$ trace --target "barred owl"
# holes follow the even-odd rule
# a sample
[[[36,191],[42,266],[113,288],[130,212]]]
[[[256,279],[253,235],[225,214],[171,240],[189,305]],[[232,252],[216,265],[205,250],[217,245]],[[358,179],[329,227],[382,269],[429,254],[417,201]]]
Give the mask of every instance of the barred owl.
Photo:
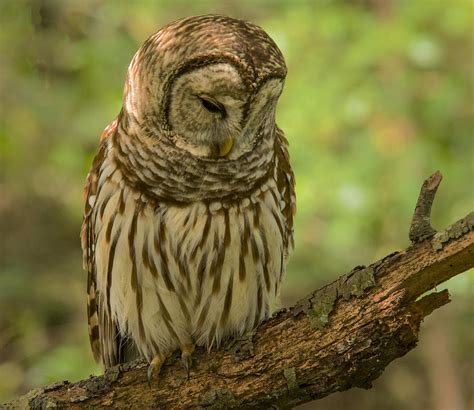
[[[295,211],[294,177],[289,163],[288,143],[275,121],[275,111],[287,71],[282,54],[270,37],[257,25],[224,16],[209,15],[182,19],[166,26],[150,37],[136,53],[128,69],[122,108],[116,119],[105,129],[85,187],[85,212],[81,235],[85,268],[88,272],[88,316],[90,340],[94,356],[105,368],[142,356],[149,362],[148,379],[156,375],[167,356],[179,348],[189,375],[190,358],[195,346],[217,347],[224,338],[242,334],[254,328],[278,307],[280,287],[289,252],[293,246],[293,218]]]

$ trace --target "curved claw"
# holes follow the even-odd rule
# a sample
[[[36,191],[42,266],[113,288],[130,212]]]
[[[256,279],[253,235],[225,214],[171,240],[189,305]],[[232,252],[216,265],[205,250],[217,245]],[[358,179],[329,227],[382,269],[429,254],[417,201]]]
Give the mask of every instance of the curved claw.
[[[165,360],[159,356],[155,356],[152,360],[148,368],[147,373],[148,386],[151,388],[151,384],[154,378],[158,379],[158,376],[160,372],[162,366]]]
[[[190,344],[188,345],[184,345],[181,349],[182,353],[181,356],[181,360],[185,369],[186,370],[188,379],[189,379],[191,366],[192,366],[192,353],[194,352],[195,348],[194,344]]]

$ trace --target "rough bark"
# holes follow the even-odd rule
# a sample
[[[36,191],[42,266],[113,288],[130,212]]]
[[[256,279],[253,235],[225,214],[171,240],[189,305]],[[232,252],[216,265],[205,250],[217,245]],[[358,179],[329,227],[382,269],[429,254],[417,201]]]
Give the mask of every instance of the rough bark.
[[[223,349],[209,353],[199,349],[195,352],[193,366],[189,380],[177,356],[170,359],[162,370],[159,381],[150,388],[147,384],[146,362],[135,362],[109,369],[105,374],[75,383],[63,382],[37,389],[8,405],[12,407],[33,408],[59,407],[76,408],[104,406],[172,409],[177,408],[287,408],[356,386],[368,388],[390,362],[416,347],[421,320],[435,309],[449,302],[448,291],[426,293],[442,282],[474,266],[474,212],[437,234],[430,224],[429,215],[436,190],[441,180],[441,175],[436,173],[424,182],[418,201],[410,230],[411,246],[401,252],[395,252],[368,266],[359,266],[329,285],[315,291],[292,307],[281,311],[251,334],[230,343]]]

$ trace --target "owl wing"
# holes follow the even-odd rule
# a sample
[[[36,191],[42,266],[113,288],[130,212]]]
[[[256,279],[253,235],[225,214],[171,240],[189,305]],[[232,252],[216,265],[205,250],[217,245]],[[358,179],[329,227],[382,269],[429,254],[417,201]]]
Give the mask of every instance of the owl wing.
[[[106,308],[97,297],[95,251],[95,243],[96,239],[95,230],[95,218],[96,212],[94,212],[97,197],[99,176],[101,167],[106,155],[106,139],[114,133],[117,127],[117,120],[114,121],[108,125],[102,134],[98,153],[94,159],[91,169],[87,177],[86,185],[84,190],[85,210],[81,233],[81,243],[83,251],[83,260],[84,268],[88,273],[87,287],[88,297],[87,311],[90,343],[94,357],[97,362],[102,362],[106,368],[112,366],[121,362],[121,351],[124,344],[119,332],[117,324],[111,318]]]
[[[284,232],[284,237],[285,259],[287,259],[290,251],[294,248],[293,229],[293,219],[296,212],[295,178],[290,163],[288,149],[289,144],[282,130],[277,127],[276,132],[275,150],[276,158],[276,182],[283,201],[281,205],[281,211],[283,215],[286,228]]]

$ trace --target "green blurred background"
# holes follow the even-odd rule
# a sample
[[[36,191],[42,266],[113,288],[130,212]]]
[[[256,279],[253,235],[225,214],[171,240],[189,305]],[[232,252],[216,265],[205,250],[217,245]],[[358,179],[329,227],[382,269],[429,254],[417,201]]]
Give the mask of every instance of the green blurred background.
[[[74,381],[101,371],[94,363],[88,345],[85,306],[85,280],[78,237],[82,218],[82,187],[102,130],[119,111],[126,68],[138,46],[152,33],[171,20],[194,14],[220,13],[248,19],[264,27],[281,48],[290,68],[276,118],[288,137],[297,186],[296,246],[283,288],[283,303],[289,304],[355,266],[368,263],[409,245],[407,230],[422,180],[438,168],[445,175],[433,209],[433,224],[440,230],[474,209],[473,91],[473,3],[467,0],[227,1],[0,0],[0,188],[0,402],[45,383],[66,379]],[[454,301],[425,320],[418,349],[391,364],[369,392],[356,389],[305,406],[316,409],[428,409],[451,410],[473,408],[474,352],[474,273],[470,271],[446,283]]]

